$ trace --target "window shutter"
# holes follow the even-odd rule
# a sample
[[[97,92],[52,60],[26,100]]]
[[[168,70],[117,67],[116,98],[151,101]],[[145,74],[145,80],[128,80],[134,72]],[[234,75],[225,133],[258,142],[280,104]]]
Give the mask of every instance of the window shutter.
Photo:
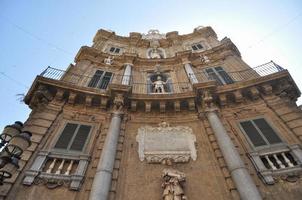
[[[57,142],[54,148],[65,149],[67,149],[70,142],[76,130],[77,126],[77,124],[67,123]]]
[[[110,72],[106,72],[103,78],[102,79],[101,84],[99,86],[100,89],[106,89],[111,79],[112,73]]]
[[[98,83],[99,82],[101,77],[103,73],[103,71],[97,70],[91,80],[88,85],[88,87],[96,87]]]
[[[225,82],[227,84],[235,83],[234,82],[232,78],[231,78],[227,72],[226,73],[222,67],[215,67],[215,69],[217,72]]]
[[[254,122],[260,130],[264,136],[268,141],[271,145],[272,144],[282,143],[282,141],[276,133],[266,121],[265,119],[261,118],[253,120]]]
[[[202,49],[204,47],[200,44],[197,44],[198,49]]]
[[[112,46],[109,51],[113,53],[115,50],[114,46],[113,48]]]
[[[77,133],[74,139],[70,148],[70,150],[81,151],[82,151],[88,137],[91,127],[92,126],[82,125],[81,125],[77,132]]]
[[[257,130],[254,126],[251,121],[247,121],[243,122],[240,122],[240,123],[246,134],[255,147],[257,147],[261,146],[266,145],[266,143]]]

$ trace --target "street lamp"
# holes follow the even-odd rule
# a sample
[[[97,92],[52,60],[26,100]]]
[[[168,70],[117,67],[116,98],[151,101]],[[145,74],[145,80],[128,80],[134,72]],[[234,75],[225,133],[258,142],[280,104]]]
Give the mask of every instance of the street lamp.
[[[0,155],[0,185],[2,185],[4,180],[4,179],[11,178],[12,176],[16,171],[19,167],[18,162],[22,153],[31,145],[31,143],[30,139],[32,135],[31,132],[27,131],[22,131],[23,126],[22,122],[17,121],[13,125],[9,125],[5,127],[1,135],[0,136],[1,141],[0,146],[1,150]]]

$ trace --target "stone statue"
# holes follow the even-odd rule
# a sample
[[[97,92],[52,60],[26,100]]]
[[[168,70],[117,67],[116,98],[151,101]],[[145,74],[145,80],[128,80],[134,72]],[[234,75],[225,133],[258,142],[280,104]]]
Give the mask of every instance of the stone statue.
[[[184,194],[183,186],[182,185],[185,181],[185,174],[176,170],[172,169],[164,169],[163,172],[162,176],[163,180],[162,187],[164,189],[162,197],[163,200],[187,200],[187,198]]]
[[[160,59],[161,58],[160,53],[160,52],[157,48],[153,48],[150,53],[150,58],[153,59]]]
[[[117,94],[114,99],[113,104],[113,110],[116,111],[122,111],[124,104],[124,99],[122,94]]]
[[[109,65],[113,64],[113,62],[114,56],[109,56],[109,57],[104,59],[104,63],[107,65]]]
[[[162,80],[161,76],[157,76],[157,80],[152,83],[153,86],[154,84],[154,87],[153,92],[156,93],[165,93],[164,85],[166,85],[166,82],[162,81]]]
[[[200,59],[202,63],[209,63],[210,61],[210,59],[206,56],[204,55],[203,57],[201,54]]]

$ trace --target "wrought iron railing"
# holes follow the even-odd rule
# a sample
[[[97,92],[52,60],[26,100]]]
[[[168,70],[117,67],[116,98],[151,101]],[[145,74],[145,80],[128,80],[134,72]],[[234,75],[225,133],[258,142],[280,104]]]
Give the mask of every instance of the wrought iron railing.
[[[219,85],[230,84],[241,81],[254,79],[276,73],[285,70],[281,67],[272,61],[259,66],[253,68],[249,68],[244,70],[238,71],[225,71],[220,67],[216,67],[216,69],[210,68],[198,72],[194,74],[189,74],[190,82],[172,82],[164,84],[164,90],[159,93],[162,94],[182,93],[194,90],[193,89],[192,84],[206,82],[215,80]],[[111,78],[102,80],[100,78],[96,80],[94,76],[89,76],[77,73],[67,72],[66,71],[50,67],[49,67],[43,71],[40,76],[50,79],[58,80],[79,86],[97,88],[105,91],[110,83],[117,84],[132,85],[132,93],[139,94],[160,94],[154,90],[154,84],[150,83],[144,83],[136,82],[132,76],[125,76],[118,74],[112,74]]]
[[[236,71],[212,70],[212,72],[209,72],[209,69],[214,69],[212,68],[205,69],[194,74],[190,74],[190,80],[192,83],[213,81],[211,80],[217,81],[219,85],[230,84],[232,83],[241,81],[254,79],[272,74],[282,71],[286,70],[272,61],[267,63],[266,63],[256,67],[252,68],[244,69],[246,70]]]

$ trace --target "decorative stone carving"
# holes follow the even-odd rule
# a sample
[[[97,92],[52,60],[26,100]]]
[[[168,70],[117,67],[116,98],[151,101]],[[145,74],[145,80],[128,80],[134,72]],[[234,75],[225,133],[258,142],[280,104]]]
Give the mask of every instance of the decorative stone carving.
[[[208,56],[202,55],[204,56],[200,55],[200,59],[202,63],[209,63],[210,62],[210,58],[209,60]]]
[[[162,179],[163,179],[162,188],[164,189],[162,197],[163,200],[185,200],[188,198],[184,195],[183,184],[186,180],[185,174],[179,171],[172,169],[165,169],[163,170]]]
[[[123,94],[121,94],[117,93],[114,99],[113,104],[113,110],[116,111],[122,111],[124,104],[124,99]]]
[[[157,76],[157,80],[152,83],[153,86],[154,84],[153,92],[156,93],[165,93],[165,91],[164,87],[167,83],[166,82],[162,80],[161,76]]]
[[[208,108],[212,108],[214,106],[213,102],[213,98],[211,93],[209,92],[211,91],[206,90],[203,92],[202,99],[203,97],[202,102],[202,106],[207,109]]]
[[[159,30],[154,29],[150,29],[152,30],[149,30],[147,34],[142,34],[142,39],[153,40],[165,39],[166,37],[166,35],[164,34],[160,34]]]
[[[138,151],[139,155],[139,159],[142,161],[146,159],[147,163],[160,163],[170,165],[174,162],[175,163],[181,163],[188,162],[191,158],[195,161],[197,157],[195,145],[196,139],[195,134],[194,136],[190,127],[183,126],[179,126],[171,127],[167,122],[161,122],[158,127],[145,126],[138,129],[138,134],[135,140],[139,143],[139,147]]]
[[[109,56],[109,57],[104,59],[104,63],[107,65],[109,65],[113,64],[113,62],[114,56]]]

